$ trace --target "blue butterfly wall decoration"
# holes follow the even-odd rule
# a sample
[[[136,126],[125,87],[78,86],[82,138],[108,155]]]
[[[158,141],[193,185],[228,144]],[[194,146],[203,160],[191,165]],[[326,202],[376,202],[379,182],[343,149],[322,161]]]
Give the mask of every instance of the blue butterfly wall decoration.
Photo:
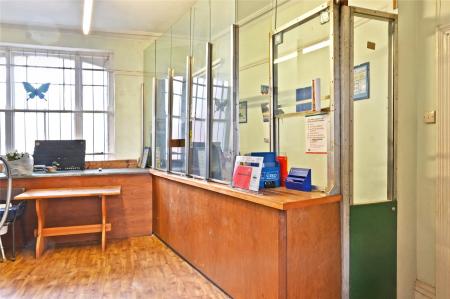
[[[38,97],[41,99],[45,99],[45,94],[49,89],[50,83],[46,83],[37,88],[33,87],[30,83],[26,82],[22,82],[27,94],[27,101],[30,99],[35,99],[33,98]]]

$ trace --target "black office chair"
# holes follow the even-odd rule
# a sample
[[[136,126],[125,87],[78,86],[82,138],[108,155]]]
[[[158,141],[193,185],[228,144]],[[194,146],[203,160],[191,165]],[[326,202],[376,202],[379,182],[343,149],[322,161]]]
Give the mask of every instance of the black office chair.
[[[25,210],[25,202],[22,201],[17,203],[11,203],[5,223],[2,227],[10,227],[12,236],[12,256],[11,260],[15,260],[16,256],[15,233],[15,224],[16,220],[20,218],[24,214]],[[0,207],[0,217],[2,217],[5,211],[6,202],[7,201],[3,199],[6,198],[6,190],[0,190],[0,205],[5,205]],[[22,188],[13,188],[11,197],[13,198],[17,195],[23,193],[25,190]],[[0,237],[2,234],[0,231]],[[6,228],[5,235],[7,231]]]
[[[5,160],[0,156],[0,160],[5,166],[6,174],[7,176],[8,184],[6,189],[0,189],[0,249],[3,261],[5,261],[5,256],[2,242],[1,241],[1,236],[6,234],[10,225],[12,229],[12,247],[13,255],[11,260],[15,260],[16,256],[15,239],[15,221],[24,214],[25,208],[25,202],[14,203],[14,205],[11,201],[14,196],[24,192],[24,188],[12,188],[12,179],[9,168]]]

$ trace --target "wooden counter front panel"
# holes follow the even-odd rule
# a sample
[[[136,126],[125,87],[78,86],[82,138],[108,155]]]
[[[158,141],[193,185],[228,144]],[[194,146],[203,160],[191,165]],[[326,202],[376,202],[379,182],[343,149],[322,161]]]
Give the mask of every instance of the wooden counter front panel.
[[[308,299],[312,298],[333,299],[341,297],[341,272],[340,203],[332,203],[299,209],[287,210],[287,298]]]
[[[105,175],[99,176],[57,177],[22,179],[14,179],[13,184],[15,188],[35,189],[75,187],[87,187],[121,185],[121,196],[111,196],[107,198],[107,218],[112,226],[112,231],[108,233],[108,239],[123,238],[148,235],[152,235],[152,189],[151,176],[147,173],[137,175]],[[51,227],[56,226],[67,226],[97,223],[101,220],[101,199],[95,200],[83,198],[75,199],[49,199],[51,202],[47,213],[46,224]],[[34,230],[36,226],[35,201],[27,201],[26,211],[21,220],[16,222],[16,242],[19,247],[34,241]],[[100,234],[53,237],[49,239],[49,246],[53,243],[75,243],[100,240]],[[9,248],[10,235],[5,240]],[[4,187],[6,180],[1,180],[0,185]],[[22,224],[24,228],[24,233],[21,228]]]
[[[193,265],[228,293],[235,298],[275,298],[286,297],[283,293],[286,289],[280,287],[280,282],[285,281],[285,265],[283,259],[279,254],[281,248],[286,248],[282,236],[284,230],[279,229],[280,225],[279,221],[284,218],[284,212],[238,199],[225,195],[154,176],[153,179],[154,233]]]

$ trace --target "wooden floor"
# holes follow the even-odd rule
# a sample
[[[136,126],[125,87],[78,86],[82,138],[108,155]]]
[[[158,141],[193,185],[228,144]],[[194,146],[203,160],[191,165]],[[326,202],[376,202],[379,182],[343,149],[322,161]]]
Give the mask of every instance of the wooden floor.
[[[108,242],[108,248],[104,254],[98,245],[49,249],[39,260],[35,260],[33,250],[29,249],[19,252],[17,260],[13,262],[0,263],[0,298],[172,298],[228,298],[226,295],[168,248],[155,237],[141,237],[125,240]]]

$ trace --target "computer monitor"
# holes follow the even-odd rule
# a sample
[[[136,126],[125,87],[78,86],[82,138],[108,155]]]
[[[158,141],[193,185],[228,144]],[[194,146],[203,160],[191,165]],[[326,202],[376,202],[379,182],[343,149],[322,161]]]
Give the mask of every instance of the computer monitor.
[[[35,145],[33,159],[34,157],[34,165],[41,165],[52,166],[53,162],[59,163],[58,170],[85,170],[85,164],[86,144],[85,140],[36,140]]]

